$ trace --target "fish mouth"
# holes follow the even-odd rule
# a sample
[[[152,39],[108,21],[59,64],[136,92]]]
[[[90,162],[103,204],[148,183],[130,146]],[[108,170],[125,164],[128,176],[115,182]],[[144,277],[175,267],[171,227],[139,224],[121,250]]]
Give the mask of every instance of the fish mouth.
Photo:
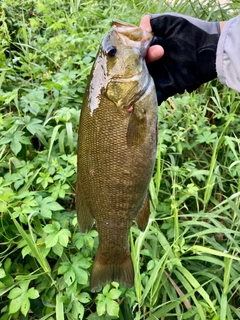
[[[138,26],[134,25],[115,19],[112,22],[112,28],[117,30],[117,32],[122,34],[130,40],[140,42],[146,42],[151,40],[153,36],[153,34],[149,32]]]

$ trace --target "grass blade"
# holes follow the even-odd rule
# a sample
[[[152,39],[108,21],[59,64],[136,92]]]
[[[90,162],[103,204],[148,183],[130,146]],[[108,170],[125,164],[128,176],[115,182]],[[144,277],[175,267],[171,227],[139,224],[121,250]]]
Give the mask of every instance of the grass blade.
[[[207,253],[213,255],[224,257],[240,261],[240,258],[236,256],[234,256],[230,254],[222,252],[209,248],[197,245],[193,245],[190,249],[196,254]]]
[[[63,294],[59,292],[56,296],[56,320],[64,320],[64,313],[63,302],[61,301],[62,295]]]
[[[31,252],[38,262],[39,264],[42,268],[50,277],[52,281],[52,279],[50,275],[51,269],[46,258],[44,258],[40,251],[38,249],[36,245],[33,241],[32,239],[25,231],[21,226],[16,219],[11,216],[12,221],[13,221],[18,231],[22,237],[26,242],[29,247],[30,247],[31,251]],[[11,215],[11,213],[9,214]]]

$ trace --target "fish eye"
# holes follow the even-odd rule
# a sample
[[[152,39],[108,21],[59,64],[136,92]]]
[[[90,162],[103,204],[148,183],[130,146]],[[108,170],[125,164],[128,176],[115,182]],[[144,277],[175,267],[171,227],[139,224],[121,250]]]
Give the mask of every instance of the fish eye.
[[[117,51],[116,47],[115,47],[111,45],[107,47],[106,52],[108,56],[112,57],[116,55]]]

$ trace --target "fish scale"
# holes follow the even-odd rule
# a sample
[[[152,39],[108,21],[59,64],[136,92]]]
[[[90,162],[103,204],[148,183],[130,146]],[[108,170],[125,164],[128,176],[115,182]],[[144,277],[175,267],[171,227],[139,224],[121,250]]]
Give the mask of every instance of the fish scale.
[[[149,212],[148,187],[152,174],[155,161],[157,141],[157,102],[154,84],[148,72],[145,62],[145,56],[151,40],[152,35],[138,27],[119,21],[114,21],[111,29],[102,42],[91,73],[84,97],[81,113],[79,128],[78,155],[78,168],[76,188],[76,206],[80,231],[87,232],[92,226],[95,221],[99,237],[99,245],[95,257],[91,274],[90,286],[92,291],[100,290],[107,282],[116,281],[128,287],[133,286],[134,274],[129,245],[129,232],[134,218],[142,231],[148,222]]]

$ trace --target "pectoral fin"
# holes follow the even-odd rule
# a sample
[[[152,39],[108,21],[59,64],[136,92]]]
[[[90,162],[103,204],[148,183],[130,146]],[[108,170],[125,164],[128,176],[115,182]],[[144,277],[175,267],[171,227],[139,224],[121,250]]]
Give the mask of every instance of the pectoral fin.
[[[141,231],[144,231],[148,223],[150,214],[150,207],[149,198],[147,195],[142,206],[140,210],[135,219],[137,224],[137,225]]]
[[[127,130],[127,143],[128,147],[135,147],[140,145],[144,142],[146,135],[147,125],[147,121],[145,113],[136,111],[135,108],[134,108],[130,115],[129,122]]]

